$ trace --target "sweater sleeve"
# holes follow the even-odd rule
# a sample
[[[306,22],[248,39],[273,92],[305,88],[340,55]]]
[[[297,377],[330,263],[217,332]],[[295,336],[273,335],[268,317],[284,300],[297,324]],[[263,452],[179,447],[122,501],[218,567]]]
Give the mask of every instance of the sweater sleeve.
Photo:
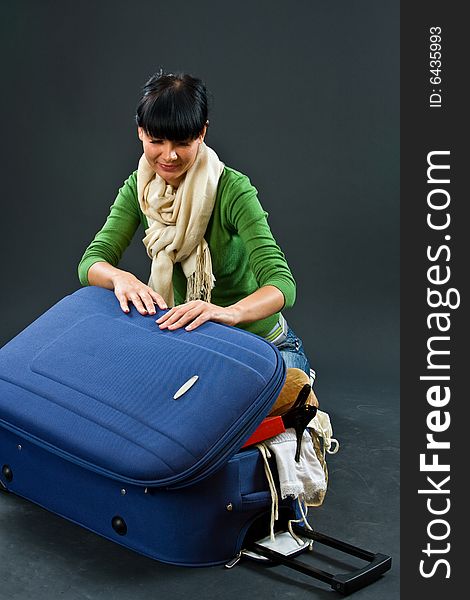
[[[118,265],[124,251],[130,243],[137,228],[141,221],[141,213],[138,205],[137,194],[137,175],[135,171],[119,190],[115,201],[110,208],[110,212],[105,223],[85,251],[78,267],[79,278],[82,285],[89,285],[88,278],[88,271],[94,263],[102,261],[107,262],[114,266]]]
[[[271,231],[267,220],[268,214],[262,207],[258,199],[256,187],[252,186],[248,178],[242,174],[238,174],[238,178],[232,183],[227,215],[229,221],[244,243],[247,252],[249,264],[259,287],[270,285],[277,287],[284,294],[285,308],[291,308],[295,302],[296,290],[295,281],[287,263],[285,256],[275,240]]]

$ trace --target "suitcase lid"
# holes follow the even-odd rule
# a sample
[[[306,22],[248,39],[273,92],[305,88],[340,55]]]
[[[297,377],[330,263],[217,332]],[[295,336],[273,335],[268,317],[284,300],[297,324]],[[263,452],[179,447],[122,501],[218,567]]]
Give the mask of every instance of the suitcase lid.
[[[262,338],[237,328],[209,322],[190,332],[181,329],[174,331],[160,330],[155,323],[156,316],[142,316],[134,308],[127,315],[122,312],[112,291],[88,286],[61,300],[0,350],[0,424],[27,440],[86,468],[125,482],[154,487],[188,485],[207,477],[224,464],[242,445],[269,411],[279,393],[285,378],[285,365],[276,347]]]

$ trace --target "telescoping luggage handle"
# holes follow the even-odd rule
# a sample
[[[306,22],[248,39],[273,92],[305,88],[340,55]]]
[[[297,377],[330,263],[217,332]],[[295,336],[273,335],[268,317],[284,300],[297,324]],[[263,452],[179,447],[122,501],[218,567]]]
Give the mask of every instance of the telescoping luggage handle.
[[[308,565],[292,556],[288,556],[258,543],[254,542],[249,549],[262,556],[272,561],[286,566],[327,583],[335,590],[345,595],[355,592],[376,580],[391,568],[392,560],[390,556],[378,553],[373,553],[315,531],[293,524],[293,531],[303,538],[307,538],[368,562],[366,566],[350,572],[337,574],[332,574]],[[297,555],[304,551],[300,550]]]

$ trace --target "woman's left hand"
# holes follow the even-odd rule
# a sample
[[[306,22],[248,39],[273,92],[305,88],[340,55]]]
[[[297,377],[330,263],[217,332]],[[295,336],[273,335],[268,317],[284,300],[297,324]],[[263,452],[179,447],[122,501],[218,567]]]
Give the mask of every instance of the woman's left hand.
[[[170,309],[167,313],[156,320],[157,325],[162,329],[174,330],[183,327],[189,331],[193,330],[202,324],[209,320],[233,326],[239,322],[237,318],[238,312],[235,307],[222,307],[200,300],[195,300],[177,306]]]

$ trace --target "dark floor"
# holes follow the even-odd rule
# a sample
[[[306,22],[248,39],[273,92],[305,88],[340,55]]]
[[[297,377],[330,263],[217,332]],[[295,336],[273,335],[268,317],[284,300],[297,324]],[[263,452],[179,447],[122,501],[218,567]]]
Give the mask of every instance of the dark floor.
[[[195,596],[201,599],[255,600],[331,598],[341,597],[326,585],[283,567],[265,567],[246,561],[230,571],[222,567],[200,568],[183,568],[163,565],[118,546],[12,495],[1,493],[0,498],[0,598],[11,600],[86,600],[105,599],[114,600],[184,599]],[[317,389],[322,409],[330,413],[335,435],[341,442],[340,453],[329,458],[330,485],[323,507],[310,510],[310,521],[318,530],[372,551],[392,555],[393,569],[378,581],[353,595],[355,600],[397,600],[399,596],[399,414],[398,391],[389,387],[344,386],[327,387],[318,381]],[[340,553],[329,568],[334,572],[340,572],[349,559]],[[318,549],[315,560],[318,567],[327,569]]]

